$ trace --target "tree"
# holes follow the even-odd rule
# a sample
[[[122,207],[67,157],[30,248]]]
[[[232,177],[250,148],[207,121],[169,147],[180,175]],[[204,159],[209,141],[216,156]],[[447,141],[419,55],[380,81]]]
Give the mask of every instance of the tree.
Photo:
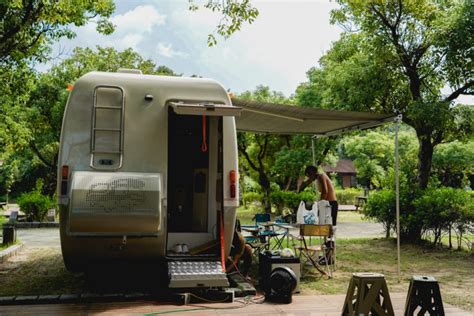
[[[214,12],[219,12],[222,16],[220,21],[216,27],[214,33],[208,34],[208,45],[213,46],[217,44],[216,34],[223,37],[225,39],[229,38],[232,34],[241,29],[242,25],[246,22],[252,24],[259,14],[259,11],[251,5],[250,0],[207,0],[203,7]],[[189,9],[192,11],[197,11],[200,7],[195,0],[189,0]]]
[[[145,59],[131,49],[120,51],[110,48],[97,47],[95,51],[89,48],[76,48],[70,57],[43,74],[36,74],[27,67],[23,68],[14,67],[14,71],[6,72],[11,75],[10,85],[0,87],[5,93],[0,98],[8,98],[2,108],[5,112],[6,121],[4,125],[0,124],[0,140],[3,144],[5,149],[4,155],[5,165],[11,166],[2,177],[7,186],[18,180],[27,179],[26,183],[18,188],[22,190],[33,187],[36,181],[27,174],[44,178],[44,191],[51,195],[55,192],[58,148],[63,114],[69,93],[67,86],[72,84],[81,76],[90,71],[116,71],[120,68],[134,68],[142,70],[145,74],[153,74],[176,75],[171,69],[165,66],[156,66],[150,59]],[[13,100],[21,96],[21,102]]]
[[[341,38],[320,61],[320,67],[311,69],[308,73],[309,82],[300,86],[297,91],[297,101],[302,102],[318,99],[323,107],[393,113],[402,113],[404,122],[415,129],[419,143],[417,177],[418,186],[423,189],[427,187],[431,169],[433,152],[436,145],[451,140],[456,136],[465,136],[473,133],[473,124],[459,124],[460,119],[466,115],[472,115],[472,111],[452,103],[462,94],[474,94],[474,70],[472,58],[472,47],[474,47],[474,13],[472,1],[391,0],[382,2],[374,1],[339,0],[340,8],[332,13],[333,22],[341,24],[347,31]],[[453,91],[447,95],[443,95],[442,90],[447,86]]]
[[[44,61],[48,57],[50,50],[49,46],[52,42],[64,37],[71,38],[76,35],[69,26],[82,26],[89,22],[95,22],[97,26],[97,31],[104,34],[111,34],[115,28],[108,19],[114,11],[115,7],[112,0],[85,0],[63,1],[33,0],[0,1],[0,14],[2,18],[2,24],[0,36],[0,64],[16,63],[26,60]]]
[[[474,143],[473,141],[462,143],[458,141],[444,144],[437,146],[433,155],[433,168],[434,174],[441,183],[442,185],[457,188],[461,188],[466,185],[474,187]]]
[[[28,147],[31,137],[30,131],[22,123],[26,116],[24,109],[28,103],[30,93],[36,82],[36,75],[25,63],[20,63],[11,67],[0,67],[0,108],[0,159],[4,162],[0,168],[0,174],[1,194],[6,192],[20,176],[35,163],[34,159],[28,152]],[[19,157],[25,157],[25,159],[19,159]]]
[[[386,129],[385,130],[369,131],[365,131],[358,134],[345,137],[340,144],[339,149],[339,153],[342,157],[346,157],[353,160],[357,170],[357,177],[360,183],[371,187],[380,188],[384,186],[386,177],[393,169],[395,156],[394,155],[394,132]],[[416,154],[418,146],[414,132],[412,129],[400,131],[399,140],[400,170],[407,175],[413,174],[416,168],[413,163],[416,159]]]
[[[265,134],[259,134],[243,132],[238,134],[238,150],[241,157],[240,161],[244,162],[244,173],[248,173],[258,182],[261,187],[263,195],[263,204],[265,212],[271,212],[271,185],[273,176],[270,169],[274,162],[276,153],[285,143],[287,139],[281,136]],[[240,98],[250,100],[279,103],[284,103],[288,100],[280,93],[275,91],[271,91],[269,87],[262,86],[258,86],[255,91],[247,91],[238,96]]]

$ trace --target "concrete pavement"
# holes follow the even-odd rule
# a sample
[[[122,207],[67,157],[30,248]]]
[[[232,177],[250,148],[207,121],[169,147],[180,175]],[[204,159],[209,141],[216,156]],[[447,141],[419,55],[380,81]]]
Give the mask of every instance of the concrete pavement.
[[[59,228],[31,228],[29,229],[17,229],[17,235],[19,240],[24,243],[26,247],[38,248],[39,247],[60,247]],[[380,223],[364,222],[339,222],[337,226],[337,238],[369,238],[384,237],[384,232],[383,227]],[[297,234],[299,230],[293,228],[291,233]]]

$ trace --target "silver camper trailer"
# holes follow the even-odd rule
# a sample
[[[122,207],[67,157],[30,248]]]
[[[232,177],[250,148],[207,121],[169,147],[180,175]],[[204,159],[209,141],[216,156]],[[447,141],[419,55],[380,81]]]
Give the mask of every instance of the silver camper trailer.
[[[207,79],[143,75],[138,71],[124,71],[115,73],[91,72],[76,81],[69,97],[64,114],[59,151],[58,190],[60,213],[60,232],[62,253],[66,267],[72,271],[81,271],[91,262],[109,260],[129,261],[138,260],[160,260],[166,262],[171,287],[219,287],[228,285],[223,265],[224,258],[229,254],[233,235],[239,196],[236,133],[234,117],[240,114],[240,108],[233,106],[226,91],[218,82]]]

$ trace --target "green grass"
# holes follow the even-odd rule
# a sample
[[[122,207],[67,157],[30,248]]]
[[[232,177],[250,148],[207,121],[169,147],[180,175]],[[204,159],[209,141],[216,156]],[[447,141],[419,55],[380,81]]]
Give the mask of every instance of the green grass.
[[[463,241],[461,247],[464,249],[470,250],[474,250],[474,234],[470,233],[467,233],[463,235]],[[448,234],[444,234],[441,238],[441,242],[443,246],[448,247],[449,247],[449,238]],[[458,246],[456,236],[453,231],[452,238],[452,247],[456,250]],[[428,241],[433,242],[434,238],[433,236],[428,234],[425,237]]]
[[[447,303],[456,305],[466,310],[474,312],[474,276],[473,272],[474,262],[474,256],[473,252],[451,251],[444,249],[428,249],[415,245],[402,245],[401,254],[402,263],[401,270],[402,274],[400,284],[397,277],[396,242],[392,239],[337,239],[337,268],[332,279],[325,279],[314,271],[305,269],[306,275],[301,279],[301,294],[345,294],[353,272],[375,272],[384,274],[387,281],[390,293],[407,293],[410,279],[414,275],[433,275],[439,282],[443,299]],[[0,296],[17,295],[28,295],[95,292],[97,290],[83,274],[73,274],[68,272],[63,265],[61,253],[59,248],[25,248],[20,255],[12,258],[0,266]],[[124,285],[123,276],[119,271],[116,277],[120,286]],[[107,292],[123,290],[118,288],[110,288]],[[257,265],[253,265],[252,271],[258,271]],[[138,287],[143,286],[139,282]]]
[[[442,293],[443,299],[448,303],[459,306],[470,311],[474,311],[474,276],[473,272],[474,262],[474,254],[461,251],[452,251],[445,249],[428,249],[415,245],[401,245],[401,282],[398,282],[396,244],[393,239],[339,239],[337,243],[337,268],[333,279],[327,280],[312,272],[302,279],[302,286],[303,293],[325,294],[342,294],[346,292],[352,273],[359,272],[372,272],[381,273],[385,275],[390,292],[407,292],[410,280],[413,275],[432,275],[438,280]]]
[[[17,239],[14,243],[8,244],[9,245],[0,244],[0,251],[5,249],[9,247],[20,243],[21,242]]]
[[[338,212],[337,221],[340,222],[365,222],[369,220],[365,219],[364,220],[364,216],[361,213],[353,211],[340,211]]]
[[[237,218],[240,219],[241,224],[244,225],[249,225],[254,223],[254,219],[253,218],[256,213],[259,212],[259,211],[254,208],[245,208],[244,206],[240,206],[237,210]]]

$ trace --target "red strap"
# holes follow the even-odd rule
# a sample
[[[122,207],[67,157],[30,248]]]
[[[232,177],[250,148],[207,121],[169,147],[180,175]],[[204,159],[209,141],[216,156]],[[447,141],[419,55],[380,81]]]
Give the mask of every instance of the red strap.
[[[226,272],[226,268],[225,261],[226,263],[225,256],[225,249],[224,230],[224,223],[223,210],[219,213],[221,213],[220,220],[220,234],[221,252],[221,259],[222,271],[225,272]]]
[[[201,151],[203,152],[207,152],[208,147],[207,146],[207,137],[206,133],[207,133],[206,123],[207,123],[206,117],[204,114],[202,117],[202,140]]]

